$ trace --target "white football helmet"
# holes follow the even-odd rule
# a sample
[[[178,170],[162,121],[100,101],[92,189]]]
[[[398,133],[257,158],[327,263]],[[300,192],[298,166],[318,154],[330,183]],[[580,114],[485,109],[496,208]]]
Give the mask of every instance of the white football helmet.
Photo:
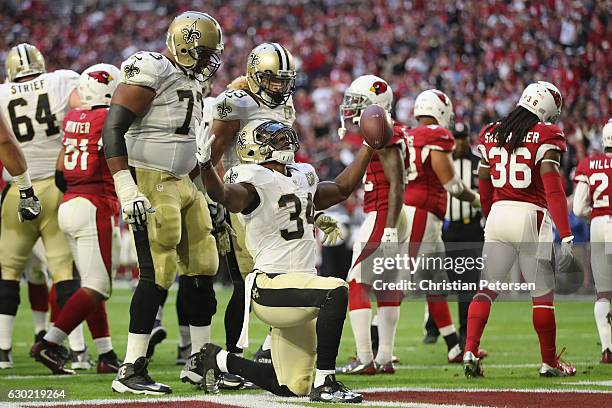
[[[420,93],[415,99],[414,110],[414,117],[417,118],[420,116],[429,116],[435,118],[440,126],[446,128],[450,128],[454,117],[453,106],[449,97],[444,93],[436,89],[430,89]]]
[[[612,119],[611,117],[603,128],[602,135],[602,144],[604,148],[612,148]]]
[[[355,79],[345,91],[343,101],[340,107],[340,113],[341,127],[337,130],[341,139],[346,135],[345,120],[352,118],[354,124],[359,124],[361,114],[366,107],[373,104],[377,104],[390,113],[393,101],[393,93],[391,88],[385,80],[375,75],[364,75]]]
[[[299,149],[299,142],[297,134],[293,128],[277,121],[259,119],[248,122],[238,134],[236,149],[238,155],[243,163],[254,163],[258,164],[270,162],[277,162],[286,164],[294,162],[294,155]]]
[[[527,86],[523,92],[517,106],[521,106],[536,115],[541,122],[547,122],[554,123],[559,117],[561,113],[562,103],[562,95],[556,86],[548,82],[542,81],[538,81]]]
[[[120,70],[115,66],[110,64],[100,63],[87,68],[81,75],[79,79],[78,90],[81,102],[81,106],[88,108],[101,105],[110,106],[111,99],[114,92],[119,83],[119,79],[121,74]]]

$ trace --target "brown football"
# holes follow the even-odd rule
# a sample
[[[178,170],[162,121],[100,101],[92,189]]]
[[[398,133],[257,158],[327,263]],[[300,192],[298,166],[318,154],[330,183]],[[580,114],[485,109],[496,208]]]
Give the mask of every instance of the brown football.
[[[393,135],[393,125],[388,114],[381,106],[375,104],[367,107],[362,114],[360,120],[360,127],[361,133],[365,141],[374,149],[379,149],[387,145]]]

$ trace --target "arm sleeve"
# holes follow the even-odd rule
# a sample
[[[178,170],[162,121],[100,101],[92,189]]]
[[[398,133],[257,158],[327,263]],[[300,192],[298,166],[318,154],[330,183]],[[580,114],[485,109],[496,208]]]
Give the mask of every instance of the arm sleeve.
[[[589,186],[584,182],[580,181],[576,186],[574,193],[573,204],[573,212],[577,215],[581,217],[588,217],[592,210],[590,201],[589,192]]]
[[[564,238],[572,235],[571,229],[569,225],[569,220],[566,197],[564,191],[560,174],[554,170],[541,176],[543,182],[546,195],[547,206],[553,220],[561,238]]]

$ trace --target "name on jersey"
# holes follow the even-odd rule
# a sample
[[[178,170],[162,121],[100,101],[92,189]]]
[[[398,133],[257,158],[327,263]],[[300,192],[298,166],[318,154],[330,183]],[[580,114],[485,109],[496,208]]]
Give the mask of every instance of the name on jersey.
[[[83,122],[67,121],[66,124],[65,128],[65,132],[83,134],[89,134],[90,130],[90,122]]]
[[[41,80],[29,81],[31,82],[21,84],[17,83],[11,85],[11,94],[14,94],[26,92],[30,92],[44,89],[45,85],[45,79],[39,79]]]
[[[524,138],[523,137],[523,142],[526,143],[533,143],[537,144],[539,140],[540,134],[539,136],[539,132],[528,132]],[[485,135],[485,143],[497,143],[497,139],[496,134],[494,134],[487,132]],[[507,137],[507,141],[512,136],[511,132]]]
[[[589,166],[590,170],[603,170],[612,168],[612,164],[611,159],[605,159],[603,160],[590,160],[589,162]]]

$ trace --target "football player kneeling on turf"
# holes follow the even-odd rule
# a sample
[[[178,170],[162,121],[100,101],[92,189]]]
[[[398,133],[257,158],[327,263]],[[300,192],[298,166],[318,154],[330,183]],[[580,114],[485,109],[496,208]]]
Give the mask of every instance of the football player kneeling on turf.
[[[335,402],[361,402],[362,396],[350,390],[335,379],[335,366],[348,300],[348,284],[337,278],[317,276],[315,266],[315,238],[313,232],[315,221],[315,209],[322,210],[348,198],[362,178],[374,150],[365,144],[352,162],[334,181],[320,183],[313,167],[305,163],[294,163],[294,155],[299,147],[297,135],[292,128],[275,121],[256,120],[248,124],[238,135],[237,150],[244,164],[233,167],[225,175],[225,185],[221,182],[210,161],[210,146],[214,138],[209,129],[202,126],[197,130],[198,156],[204,183],[211,198],[222,204],[230,211],[238,214],[245,225],[247,247],[255,259],[254,271],[248,275],[245,284],[245,320],[239,343],[240,348],[248,346],[248,312],[251,308],[260,320],[272,327],[272,364],[258,363],[230,354],[214,344],[207,344],[202,348],[196,368],[207,391],[216,392],[216,377],[225,371],[237,374],[278,396],[309,396],[312,401]],[[316,373],[313,384],[311,379],[316,358]]]

